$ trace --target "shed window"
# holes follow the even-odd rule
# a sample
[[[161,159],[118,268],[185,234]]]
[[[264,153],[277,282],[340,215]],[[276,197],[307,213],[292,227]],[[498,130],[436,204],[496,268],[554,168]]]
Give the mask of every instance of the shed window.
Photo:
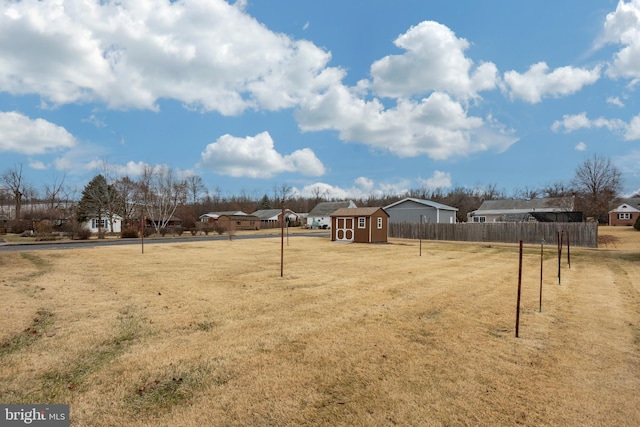
[[[358,228],[362,229],[366,228],[366,217],[358,217]]]
[[[382,229],[383,225],[383,219],[382,217],[378,217],[377,220],[377,227],[378,229]]]

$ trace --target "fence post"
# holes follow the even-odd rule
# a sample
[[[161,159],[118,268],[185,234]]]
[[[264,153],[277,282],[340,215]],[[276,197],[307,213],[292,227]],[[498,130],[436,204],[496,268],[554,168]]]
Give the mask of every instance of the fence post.
[[[545,241],[543,237],[541,241],[540,262],[540,282],[539,303],[539,312],[542,312],[542,296],[543,276],[543,248]]]
[[[521,291],[522,269],[523,244],[524,242],[520,239],[519,246],[519,265],[518,284],[517,299],[516,316],[515,337],[518,338],[519,336],[519,321],[520,307]]]

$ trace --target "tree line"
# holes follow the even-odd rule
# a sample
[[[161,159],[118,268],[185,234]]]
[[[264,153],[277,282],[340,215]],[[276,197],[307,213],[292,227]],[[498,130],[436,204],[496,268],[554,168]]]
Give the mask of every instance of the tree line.
[[[137,179],[126,176],[118,177],[106,170],[96,176],[87,184],[79,195],[65,184],[66,175],[56,176],[44,185],[41,193],[28,183],[21,165],[7,169],[0,177],[0,216],[7,206],[13,207],[12,219],[5,213],[1,220],[18,222],[27,227],[35,221],[49,220],[55,226],[71,226],[64,220],[71,220],[76,225],[92,218],[111,218],[110,225],[116,216],[122,218],[124,230],[143,218],[147,218],[158,234],[175,217],[180,218],[183,229],[195,228],[201,215],[210,212],[233,211],[253,212],[257,210],[281,208],[283,203],[287,208],[300,213],[308,212],[319,202],[336,200],[332,195],[317,188],[308,197],[295,193],[289,185],[282,184],[263,194],[241,192],[237,195],[223,196],[220,188],[208,189],[199,175],[182,176],[168,166],[146,167]],[[457,221],[467,221],[467,213],[476,209],[486,200],[507,199],[528,199],[558,197],[574,197],[574,210],[583,212],[584,216],[605,222],[612,203],[619,197],[623,187],[622,172],[607,158],[595,154],[576,168],[573,179],[568,182],[557,181],[538,188],[514,189],[510,195],[496,184],[471,188],[463,186],[436,189],[416,188],[401,194],[388,193],[384,194],[373,193],[365,197],[351,199],[359,206],[385,206],[407,197],[430,200],[457,208]]]

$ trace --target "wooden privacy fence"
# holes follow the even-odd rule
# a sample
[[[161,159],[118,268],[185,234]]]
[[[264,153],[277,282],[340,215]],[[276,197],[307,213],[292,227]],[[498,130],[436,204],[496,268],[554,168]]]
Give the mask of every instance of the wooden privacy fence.
[[[419,239],[421,229],[422,239],[431,240],[517,243],[521,240],[528,244],[539,244],[543,238],[548,243],[557,243],[558,232],[563,232],[565,245],[568,235],[572,246],[597,247],[598,237],[598,224],[594,222],[568,223],[517,222],[507,223],[468,223],[446,224],[427,223],[423,224],[402,222],[404,223],[389,223],[389,237],[415,239]]]

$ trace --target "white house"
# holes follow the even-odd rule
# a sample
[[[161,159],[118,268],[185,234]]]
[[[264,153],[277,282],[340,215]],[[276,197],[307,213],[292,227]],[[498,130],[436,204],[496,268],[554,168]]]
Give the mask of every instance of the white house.
[[[310,211],[307,217],[307,227],[315,229],[322,228],[331,228],[331,214],[338,209],[343,208],[355,208],[357,207],[353,201],[341,201],[339,202],[320,202]]]
[[[93,233],[97,233],[101,230],[105,232],[109,232],[120,233],[122,230],[122,217],[116,215],[113,218],[113,230],[111,227],[111,220],[108,218],[103,216],[102,218],[93,218],[89,219],[82,224],[83,227],[89,229]]]

